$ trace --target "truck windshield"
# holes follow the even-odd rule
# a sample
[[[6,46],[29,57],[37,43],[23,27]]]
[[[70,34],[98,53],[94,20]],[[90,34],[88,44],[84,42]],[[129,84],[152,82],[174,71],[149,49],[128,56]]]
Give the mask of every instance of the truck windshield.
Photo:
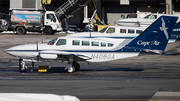
[[[56,38],[52,40],[47,43],[49,45],[54,45],[54,44],[58,38]]]

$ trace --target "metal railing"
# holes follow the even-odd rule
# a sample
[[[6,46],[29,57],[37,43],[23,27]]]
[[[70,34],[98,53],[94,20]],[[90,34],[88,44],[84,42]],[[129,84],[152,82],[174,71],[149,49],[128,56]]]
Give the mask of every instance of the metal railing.
[[[55,10],[55,14],[59,17],[64,14],[65,14],[65,13],[69,8],[74,6],[78,0],[69,0],[66,2],[57,9]]]

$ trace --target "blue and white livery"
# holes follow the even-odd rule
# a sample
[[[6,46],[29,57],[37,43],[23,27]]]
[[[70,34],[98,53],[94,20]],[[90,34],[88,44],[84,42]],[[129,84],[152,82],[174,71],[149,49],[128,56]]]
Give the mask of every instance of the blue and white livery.
[[[25,71],[26,67],[24,64],[23,60],[25,59],[29,59],[34,62],[36,60],[58,60],[68,61],[70,65],[67,65],[65,69],[69,72],[73,72],[79,70],[80,66],[79,67],[78,61],[98,62],[102,62],[114,60],[127,58],[137,56],[143,51],[147,52],[151,52],[161,54],[165,49],[172,32],[177,20],[177,17],[167,16],[163,16],[159,18],[153,23],[153,24],[138,36],[136,38],[132,39],[128,39],[100,38],[91,38],[59,37],[52,40],[46,44],[38,44],[21,45],[12,47],[4,51],[7,53],[11,55],[19,58],[20,67],[20,71]]]

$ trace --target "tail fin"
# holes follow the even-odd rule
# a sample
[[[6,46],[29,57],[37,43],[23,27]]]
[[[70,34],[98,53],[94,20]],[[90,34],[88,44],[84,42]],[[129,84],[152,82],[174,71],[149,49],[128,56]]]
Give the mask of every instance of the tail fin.
[[[141,50],[148,51],[149,53],[149,51],[157,53],[162,52],[165,50],[166,46],[171,35],[173,29],[176,23],[177,19],[177,17],[171,16],[162,16],[160,17],[152,24],[140,35],[138,36],[128,44],[127,43],[126,47],[129,47]]]

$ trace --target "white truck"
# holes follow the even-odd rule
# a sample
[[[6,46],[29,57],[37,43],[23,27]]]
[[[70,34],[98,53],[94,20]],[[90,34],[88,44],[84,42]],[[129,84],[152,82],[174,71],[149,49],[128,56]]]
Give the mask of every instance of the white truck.
[[[45,34],[49,35],[53,35],[55,32],[60,31],[61,31],[61,25],[58,20],[56,16],[54,11],[32,11],[16,10],[12,10],[12,12],[10,12],[9,17],[10,15],[10,19],[8,23],[8,30],[12,30],[16,32],[18,34],[26,34],[27,30],[29,32],[43,32]]]

